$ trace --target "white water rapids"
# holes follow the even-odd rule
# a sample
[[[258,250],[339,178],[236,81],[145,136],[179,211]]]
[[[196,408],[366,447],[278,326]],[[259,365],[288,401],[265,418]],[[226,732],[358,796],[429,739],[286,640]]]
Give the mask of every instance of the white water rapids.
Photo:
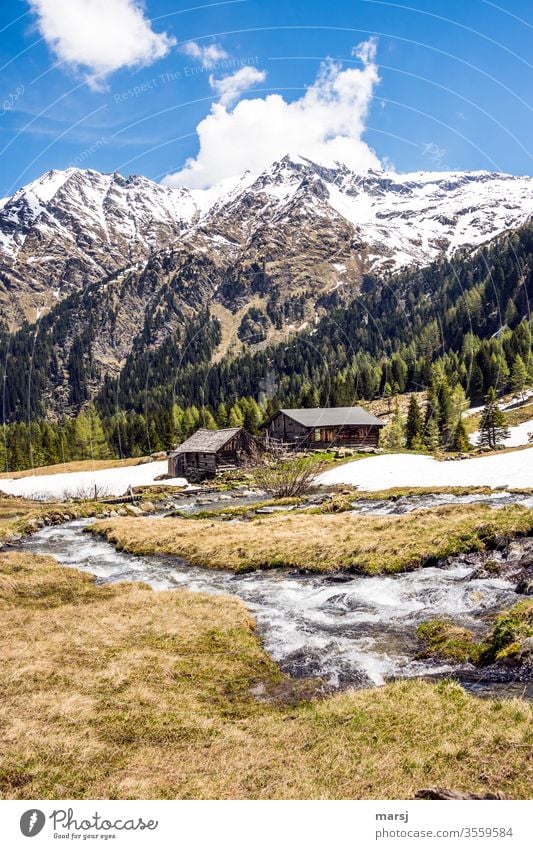
[[[517,601],[512,585],[500,578],[467,580],[473,568],[458,557],[449,567],[429,568],[393,576],[307,575],[272,570],[239,575],[229,572],[195,568],[175,557],[137,556],[118,551],[104,540],[83,532],[91,519],[43,529],[23,543],[24,549],[35,553],[53,555],[62,565],[79,568],[95,575],[100,582],[145,581],[157,590],[186,589],[199,592],[232,594],[242,599],[257,620],[258,630],[266,649],[285,671],[301,676],[310,675],[323,677],[331,687],[380,684],[389,679],[447,672],[448,667],[415,658],[419,646],[415,633],[419,622],[435,617],[444,617],[469,628],[485,630],[485,616]]]

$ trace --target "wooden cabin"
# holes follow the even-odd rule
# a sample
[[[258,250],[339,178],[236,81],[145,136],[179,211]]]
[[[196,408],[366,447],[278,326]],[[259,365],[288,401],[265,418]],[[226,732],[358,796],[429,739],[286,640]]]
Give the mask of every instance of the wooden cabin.
[[[249,464],[258,458],[260,452],[257,441],[241,427],[235,427],[216,430],[200,429],[170,454],[168,462],[168,473],[170,477],[184,477],[189,481],[195,482],[214,476],[218,472]]]
[[[349,407],[298,409],[280,409],[259,426],[265,432],[265,446],[291,448],[295,450],[302,449],[337,447],[378,447],[380,430],[385,423],[360,407]]]

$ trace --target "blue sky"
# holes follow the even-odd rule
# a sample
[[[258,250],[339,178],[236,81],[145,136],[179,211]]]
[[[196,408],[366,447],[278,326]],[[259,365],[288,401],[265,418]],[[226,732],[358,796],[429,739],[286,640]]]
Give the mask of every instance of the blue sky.
[[[381,2],[374,0],[241,0],[210,4],[197,0],[31,0],[4,0],[0,7],[0,61],[2,88],[0,107],[0,196],[5,196],[49,169],[75,166],[140,174],[175,185],[206,186],[245,168],[256,169],[284,149],[322,158],[343,158],[354,168],[382,165],[400,170],[486,169],[533,175],[533,50],[533,8],[530,0],[462,0],[413,0]]]

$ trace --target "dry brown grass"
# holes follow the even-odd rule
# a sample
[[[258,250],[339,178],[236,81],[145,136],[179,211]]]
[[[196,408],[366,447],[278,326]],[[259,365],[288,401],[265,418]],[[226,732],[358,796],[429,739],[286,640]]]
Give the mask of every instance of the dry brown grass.
[[[376,517],[350,514],[280,514],[248,523],[217,524],[209,520],[127,518],[100,521],[91,527],[119,548],[138,554],[164,553],[180,556],[195,565],[239,571],[262,568],[286,567],[322,571],[348,568],[368,573],[413,569],[438,559],[465,551],[481,550],[497,536],[530,533],[533,529],[533,510],[515,506],[494,510],[486,505],[472,504],[459,507],[454,505],[413,512],[407,515]]]
[[[46,520],[52,517],[76,518],[80,518],[93,516],[104,510],[104,506],[93,502],[88,502],[72,504],[67,504],[56,502],[39,503],[21,498],[0,497],[0,542],[8,539],[14,535],[24,535],[35,530],[34,521]]]
[[[151,458],[129,458],[125,459],[91,460],[75,461],[33,468],[20,471],[1,473],[0,480],[5,479],[20,479],[35,475],[52,475],[73,472],[95,471],[104,469],[125,467],[126,466],[138,465],[142,460],[148,460]]]
[[[250,693],[260,683],[268,694],[294,690],[262,650],[248,613],[238,600],[177,591],[156,593],[137,583],[97,587],[87,575],[60,567],[50,558],[0,553],[0,613],[2,622],[0,794],[8,798],[412,798],[418,788],[436,784],[475,794],[499,791],[510,797],[526,798],[530,787],[528,735],[531,729],[530,707],[520,699],[502,702],[476,700],[452,683],[433,685],[412,681],[305,703],[257,701]]]
[[[424,408],[427,396],[427,390],[421,392],[405,393],[390,399],[382,398],[378,398],[366,403],[363,402],[362,406],[374,415],[382,418],[386,421],[391,418],[395,410],[397,404],[402,415],[406,415],[408,410],[411,395],[415,395],[420,406]]]
[[[509,426],[515,426],[527,421],[533,419],[533,403],[526,403],[524,405],[505,410],[506,419]],[[479,429],[481,417],[481,413],[477,413],[471,416],[465,417],[464,421],[466,430],[469,434]],[[505,400],[511,400],[509,397]]]

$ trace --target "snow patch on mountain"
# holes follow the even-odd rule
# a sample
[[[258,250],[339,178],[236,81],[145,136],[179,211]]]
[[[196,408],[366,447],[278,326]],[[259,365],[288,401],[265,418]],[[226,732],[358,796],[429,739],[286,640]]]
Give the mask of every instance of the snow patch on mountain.
[[[533,178],[486,172],[419,172],[408,174],[371,170],[359,174],[342,165],[325,166],[300,156],[287,156],[258,174],[246,173],[204,190],[164,186],[141,176],[125,176],[75,168],[50,171],[0,203],[0,271],[8,285],[2,298],[45,304],[58,289],[62,297],[79,288],[147,260],[155,253],[183,245],[191,254],[211,252],[223,261],[231,248],[232,258],[253,248],[254,256],[278,254],[287,240],[296,254],[300,241],[302,257],[306,254],[306,240],[327,238],[331,244],[333,287],[344,274],[337,266],[349,264],[347,277],[354,278],[354,268],[369,273],[428,263],[440,255],[452,255],[458,248],[474,248],[533,216]]]

